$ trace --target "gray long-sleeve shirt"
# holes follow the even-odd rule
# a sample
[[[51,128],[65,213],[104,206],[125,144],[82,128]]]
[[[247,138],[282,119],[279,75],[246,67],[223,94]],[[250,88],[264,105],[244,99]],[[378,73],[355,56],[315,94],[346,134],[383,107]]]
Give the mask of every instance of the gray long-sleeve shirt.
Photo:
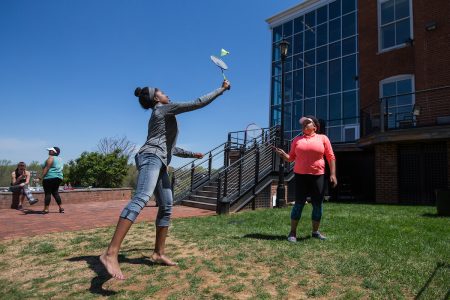
[[[206,106],[224,92],[225,88],[220,88],[191,102],[179,103],[157,104],[154,108],[148,124],[148,133],[147,140],[144,145],[140,148],[139,153],[152,153],[158,156],[167,167],[171,160],[172,155],[183,157],[193,157],[193,152],[187,151],[180,148],[176,147],[176,142],[178,134],[178,130],[177,121],[175,116],[182,113],[195,110]]]

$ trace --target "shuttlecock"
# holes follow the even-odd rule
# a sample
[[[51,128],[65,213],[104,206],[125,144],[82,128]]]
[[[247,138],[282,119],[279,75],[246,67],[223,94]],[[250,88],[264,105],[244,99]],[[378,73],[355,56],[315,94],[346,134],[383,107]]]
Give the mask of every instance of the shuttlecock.
[[[226,50],[222,48],[221,51],[221,55],[219,56],[225,56],[229,54],[229,51]]]

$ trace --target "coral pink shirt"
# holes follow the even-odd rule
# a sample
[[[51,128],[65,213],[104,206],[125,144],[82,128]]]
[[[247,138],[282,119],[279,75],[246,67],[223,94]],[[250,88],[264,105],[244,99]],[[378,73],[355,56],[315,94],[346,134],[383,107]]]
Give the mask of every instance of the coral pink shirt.
[[[289,162],[295,161],[294,168],[294,173],[301,174],[321,175],[325,173],[325,166],[324,155],[328,162],[335,160],[335,156],[328,138],[326,135],[312,133],[310,136],[304,135],[297,137],[292,141],[291,148],[289,155]]]

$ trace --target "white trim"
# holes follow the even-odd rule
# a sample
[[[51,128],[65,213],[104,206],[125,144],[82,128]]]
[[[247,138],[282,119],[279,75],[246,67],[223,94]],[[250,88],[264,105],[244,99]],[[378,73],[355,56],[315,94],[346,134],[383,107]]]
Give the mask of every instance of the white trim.
[[[343,125],[343,130],[342,128],[343,134],[342,132],[343,142],[349,142],[358,140],[360,138],[360,134],[359,129],[360,129],[360,125],[359,124],[357,125]],[[354,139],[350,141],[346,141],[345,138],[345,130],[347,129],[355,129],[355,134],[353,138],[355,138]]]
[[[292,20],[302,15],[321,7],[327,4],[336,1],[334,0],[307,0],[295,6],[273,16],[265,20],[269,25],[269,30],[290,20]]]
[[[392,1],[394,1],[394,21],[391,22],[383,25],[384,26],[397,23],[400,20],[404,20],[407,17],[403,18],[399,19],[399,20],[395,19],[395,1],[397,0],[377,0],[377,20],[378,42],[378,54],[405,47],[409,46],[408,45],[405,41],[405,43],[397,44],[391,47],[386,48],[382,48],[381,31],[381,4],[385,2]],[[412,0],[408,0],[409,2],[409,9],[410,37],[413,41],[414,39],[413,22],[413,11],[412,4],[413,6]],[[395,32],[395,40],[396,38],[396,30]]]

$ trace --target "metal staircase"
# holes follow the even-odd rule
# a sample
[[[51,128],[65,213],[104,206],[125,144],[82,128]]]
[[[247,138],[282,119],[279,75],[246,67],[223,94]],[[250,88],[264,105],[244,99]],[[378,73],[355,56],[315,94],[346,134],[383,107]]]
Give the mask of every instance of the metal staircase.
[[[273,153],[271,145],[276,144],[278,135],[278,127],[259,129],[254,132],[245,131],[229,132],[227,141],[206,153],[203,159],[196,159],[172,172],[172,188],[174,195],[174,203],[217,211],[219,213],[223,213],[223,204],[230,208],[230,211],[238,211],[247,205],[264,188],[271,183],[272,179],[271,175],[275,169],[278,159]],[[287,172],[291,171],[292,165],[286,164]]]

